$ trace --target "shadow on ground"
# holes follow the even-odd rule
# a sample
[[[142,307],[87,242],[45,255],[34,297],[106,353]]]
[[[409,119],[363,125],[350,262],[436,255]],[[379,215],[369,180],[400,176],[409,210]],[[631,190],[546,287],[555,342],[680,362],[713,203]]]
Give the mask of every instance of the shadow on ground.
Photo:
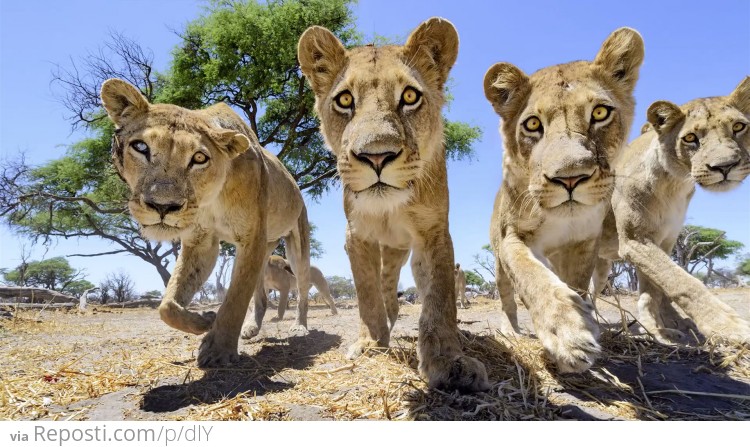
[[[747,419],[750,414],[750,383],[730,377],[729,372],[740,362],[747,362],[746,358],[735,353],[720,354],[709,347],[667,346],[641,338],[607,332],[602,337],[603,355],[590,371],[580,374],[557,374],[553,365],[546,361],[540,344],[534,337],[524,336],[514,340],[464,332],[464,349],[467,354],[482,360],[487,368],[492,388],[487,392],[464,395],[437,390],[414,390],[405,395],[410,418],[421,420],[552,420],[556,419],[601,420],[623,419],[664,420]]]
[[[141,403],[141,410],[154,413],[172,412],[191,405],[210,404],[245,393],[250,393],[258,396],[268,393],[278,392],[293,387],[294,383],[287,382],[279,372],[284,369],[296,369],[301,370],[311,366],[315,356],[337,347],[341,342],[341,336],[314,330],[304,337],[290,337],[286,339],[265,338],[257,342],[263,344],[258,351],[252,355],[242,354],[239,363],[229,368],[225,368],[208,370],[201,379],[179,384],[167,384],[153,388],[144,394]]]

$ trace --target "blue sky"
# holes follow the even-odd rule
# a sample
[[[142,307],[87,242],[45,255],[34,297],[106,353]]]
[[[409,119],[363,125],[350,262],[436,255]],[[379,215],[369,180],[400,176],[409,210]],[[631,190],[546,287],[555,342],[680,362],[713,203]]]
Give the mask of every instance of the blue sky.
[[[475,160],[449,163],[450,223],[457,261],[472,269],[472,257],[489,239],[488,230],[493,200],[501,180],[501,144],[497,117],[482,93],[482,78],[487,69],[497,61],[512,62],[528,73],[549,65],[581,59],[592,59],[608,34],[622,25],[636,28],[645,39],[646,55],[636,90],[636,116],[631,137],[637,134],[649,104],[662,98],[680,104],[697,97],[727,95],[750,71],[750,2],[743,0],[715,2],[689,1],[572,2],[539,0],[534,2],[361,0],[354,8],[358,28],[366,36],[406,37],[420,22],[432,16],[443,16],[455,24],[461,40],[459,57],[452,71],[454,99],[447,116],[481,127],[484,139],[475,145]],[[122,32],[153,51],[157,69],[167,68],[171,49],[180,41],[174,32],[202,13],[204,2],[166,0],[27,2],[1,0],[0,14],[0,152],[9,157],[25,150],[29,161],[37,164],[63,155],[65,146],[83,138],[82,132],[73,132],[64,117],[65,109],[56,101],[50,73],[56,64],[65,65],[102,45],[111,31]],[[722,228],[731,239],[742,241],[750,252],[750,180],[730,193],[712,194],[698,189],[688,212],[688,223]],[[313,262],[327,275],[352,276],[343,246],[345,223],[340,190],[334,190],[317,202],[308,201],[309,217],[318,226],[317,236],[327,253]],[[113,250],[103,242],[67,240],[46,247],[33,247],[2,227],[0,231],[0,268],[17,266],[23,246],[34,258]],[[99,258],[69,258],[74,267],[86,269],[89,281],[98,282],[108,273],[122,268],[136,278],[138,291],[164,288],[152,266],[134,257],[119,255]],[[402,269],[403,286],[414,284],[410,270]]]

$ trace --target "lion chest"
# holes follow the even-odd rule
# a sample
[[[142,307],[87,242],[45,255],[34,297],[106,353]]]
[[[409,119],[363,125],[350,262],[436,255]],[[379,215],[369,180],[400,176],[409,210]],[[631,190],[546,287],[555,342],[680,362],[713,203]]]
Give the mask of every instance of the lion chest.
[[[534,252],[548,255],[557,248],[573,243],[595,239],[600,236],[606,209],[605,205],[586,208],[572,215],[550,215],[546,216],[529,241],[531,247]]]
[[[350,220],[351,229],[360,237],[367,240],[376,241],[389,247],[407,249],[411,246],[412,238],[408,222],[402,213],[390,213],[382,215],[377,215],[359,214]]]

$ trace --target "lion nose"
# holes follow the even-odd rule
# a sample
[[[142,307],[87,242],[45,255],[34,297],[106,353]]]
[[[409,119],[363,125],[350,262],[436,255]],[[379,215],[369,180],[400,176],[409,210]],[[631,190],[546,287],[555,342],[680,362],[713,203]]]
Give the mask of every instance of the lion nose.
[[[158,212],[162,220],[167,214],[181,210],[183,208],[183,204],[173,202],[165,203],[158,203],[154,201],[145,200],[144,202],[146,206]]]
[[[384,167],[390,162],[394,160],[399,156],[400,152],[391,152],[371,153],[365,153],[353,154],[357,159],[365,163],[370,165],[375,171],[379,175]]]
[[[591,178],[591,175],[577,175],[579,176],[563,177],[556,177],[549,179],[552,183],[560,184],[570,193],[580,184]]]
[[[739,164],[739,160],[734,161],[730,161],[722,164],[712,164],[714,165],[707,164],[706,166],[709,170],[721,172],[726,180],[730,171]]]

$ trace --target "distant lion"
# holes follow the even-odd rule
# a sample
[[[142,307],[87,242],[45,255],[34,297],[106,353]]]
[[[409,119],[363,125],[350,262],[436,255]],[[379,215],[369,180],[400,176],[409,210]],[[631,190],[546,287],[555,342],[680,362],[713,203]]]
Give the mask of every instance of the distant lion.
[[[454,272],[455,278],[456,299],[462,309],[468,307],[469,303],[466,297],[466,279],[465,272],[461,268],[459,263],[456,263]]]
[[[139,223],[144,237],[156,240],[181,240],[181,250],[159,309],[160,317],[171,327],[194,334],[207,333],[202,340],[197,359],[200,367],[220,366],[238,360],[238,340],[241,332],[246,337],[258,334],[267,304],[262,278],[267,258],[276,247],[280,238],[284,238],[292,265],[299,282],[300,304],[293,332],[306,333],[309,280],[309,227],[303,197],[294,179],[274,155],[262,148],[253,132],[229,106],[220,103],[203,110],[194,111],[168,104],[151,104],[135,87],[120,79],[109,79],[102,84],[101,98],[106,111],[116,126],[113,142],[113,159],[116,169],[131,191],[128,204],[131,214]],[[237,249],[230,287],[224,301],[216,314],[190,312],[186,307],[213,270],[219,253],[220,240],[232,243]],[[242,326],[254,290],[255,294],[254,321]]]
[[[296,288],[297,280],[287,260],[280,256],[272,255],[268,260],[264,277],[264,286],[265,290],[272,289],[279,291],[279,303],[277,319],[282,321],[288,304],[288,300],[290,291]],[[315,286],[319,294],[330,308],[332,315],[337,315],[337,310],[327,281],[320,270],[317,267],[310,265],[310,279],[311,285]]]

